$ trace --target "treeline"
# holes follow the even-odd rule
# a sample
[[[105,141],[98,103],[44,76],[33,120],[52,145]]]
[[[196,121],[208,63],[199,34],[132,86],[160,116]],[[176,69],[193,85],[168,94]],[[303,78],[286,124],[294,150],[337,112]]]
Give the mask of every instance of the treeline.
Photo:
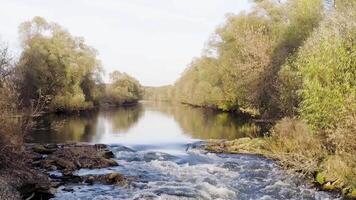
[[[160,101],[172,101],[173,99],[174,94],[175,90],[174,91],[174,86],[170,85],[165,85],[167,86],[153,87],[144,87],[144,94],[143,99],[147,100]]]
[[[281,1],[263,0],[256,3],[255,7],[248,13],[230,14],[224,23],[216,30],[202,56],[193,60],[169,92],[160,88],[164,93],[162,96],[176,101],[206,107],[212,107],[228,111],[242,111],[266,119],[281,119],[271,131],[264,148],[269,150],[269,155],[279,159],[285,166],[315,177],[328,188],[344,188],[346,194],[356,187],[356,110],[356,1],[350,0],[325,1],[321,0],[295,0]]]
[[[12,189],[4,192],[3,188],[20,188],[30,171],[24,152],[24,145],[26,134],[34,125],[32,117],[51,112],[70,112],[90,109],[102,105],[119,105],[136,103],[142,96],[143,89],[138,81],[125,73],[115,72],[111,73],[111,81],[108,85],[102,82],[102,71],[101,64],[97,57],[97,51],[86,44],[83,38],[73,36],[59,25],[55,23],[50,23],[40,17],[36,17],[21,24],[19,30],[22,50],[20,55],[11,54],[8,46],[0,42],[0,161],[0,181],[2,185],[0,195],[0,199],[17,199],[21,197],[9,197],[8,191],[16,191]],[[40,175],[32,174],[33,179],[38,180]],[[25,175],[14,174],[20,172]]]
[[[103,72],[100,61],[97,57],[97,51],[86,44],[83,38],[79,37],[75,37],[59,25],[55,23],[50,23],[40,17],[36,17],[29,21],[23,22],[19,28],[22,51],[18,60],[14,60],[6,66],[1,65],[0,68],[6,74],[1,74],[2,82],[7,81],[12,88],[12,92],[17,94],[22,108],[40,109],[49,112],[63,112],[90,109],[101,104],[103,102],[113,104],[121,104],[138,102],[142,95],[142,90],[139,82],[125,73],[115,72],[111,74],[111,84],[103,84],[102,77]],[[2,59],[8,60],[7,55],[3,54]],[[4,47],[0,52],[4,52]]]

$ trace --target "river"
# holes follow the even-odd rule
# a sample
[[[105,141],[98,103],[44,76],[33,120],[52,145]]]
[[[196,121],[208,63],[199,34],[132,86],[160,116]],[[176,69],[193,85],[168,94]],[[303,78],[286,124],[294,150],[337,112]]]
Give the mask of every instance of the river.
[[[49,115],[38,119],[35,127],[29,137],[29,142],[42,143],[82,142],[109,144],[111,149],[114,153],[119,166],[103,169],[82,169],[76,172],[78,176],[104,174],[111,172],[118,172],[128,177],[132,177],[132,182],[128,186],[96,185],[77,184],[62,186],[65,190],[59,190],[54,199],[59,200],[70,200],[79,199],[88,200],[141,199],[262,199],[335,199],[331,194],[314,189],[307,185],[304,180],[288,173],[279,168],[274,161],[258,156],[241,154],[236,155],[208,153],[198,148],[200,143],[207,139],[232,139],[249,136],[256,137],[264,131],[263,127],[231,114],[187,106],[164,103],[142,102],[137,106],[126,108],[105,109],[75,116],[67,116]]]

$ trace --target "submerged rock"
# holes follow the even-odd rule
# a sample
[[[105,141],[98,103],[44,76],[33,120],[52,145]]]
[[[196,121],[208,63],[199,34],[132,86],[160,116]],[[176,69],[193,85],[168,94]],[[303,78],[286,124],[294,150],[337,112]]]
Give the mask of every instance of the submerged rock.
[[[127,184],[128,180],[122,175],[118,173],[114,172],[114,173],[105,174],[101,175],[92,175],[84,177],[83,178],[85,183],[91,185],[95,183],[105,184],[114,185],[118,185],[122,186]]]

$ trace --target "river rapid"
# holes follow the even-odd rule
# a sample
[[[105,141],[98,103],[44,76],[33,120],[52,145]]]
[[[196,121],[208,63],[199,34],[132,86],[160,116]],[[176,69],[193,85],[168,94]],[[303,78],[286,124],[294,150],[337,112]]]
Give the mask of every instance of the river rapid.
[[[306,181],[279,168],[274,161],[256,155],[236,154],[217,154],[206,152],[199,147],[207,139],[232,139],[249,136],[257,136],[263,130],[260,126],[226,113],[205,110],[178,105],[162,104],[145,102],[136,107],[121,109],[101,111],[94,114],[68,117],[54,116],[38,119],[38,123],[31,134],[31,142],[42,143],[73,142],[107,143],[114,153],[119,166],[102,169],[82,169],[76,172],[76,175],[82,176],[104,174],[115,172],[122,174],[130,180],[125,186],[119,186],[96,184],[92,185],[84,184],[68,184],[60,187],[54,199],[59,200],[79,200],[154,199],[258,199],[264,200],[275,199],[335,199],[336,197],[329,193],[317,190],[307,185]]]

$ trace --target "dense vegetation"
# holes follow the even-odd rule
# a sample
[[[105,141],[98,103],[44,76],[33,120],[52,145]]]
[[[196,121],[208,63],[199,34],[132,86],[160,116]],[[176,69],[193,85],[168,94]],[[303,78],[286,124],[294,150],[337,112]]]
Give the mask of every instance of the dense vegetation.
[[[16,187],[29,180],[42,180],[39,174],[33,173],[27,166],[23,155],[25,135],[29,129],[33,126],[32,117],[47,112],[70,112],[90,109],[100,105],[109,103],[115,105],[120,105],[128,103],[136,103],[142,96],[141,84],[136,80],[124,73],[114,72],[112,76],[112,83],[104,84],[101,79],[102,74],[101,65],[98,59],[96,50],[86,44],[83,38],[73,36],[58,24],[48,22],[40,17],[36,17],[21,24],[19,30],[22,50],[20,55],[11,55],[7,45],[0,43],[0,161],[0,199],[11,199],[15,198],[11,188]],[[10,183],[16,186],[11,187]]]
[[[102,83],[102,73],[101,64],[97,57],[97,51],[86,44],[83,38],[73,36],[59,25],[55,23],[50,23],[40,17],[35,17],[31,21],[27,21],[21,24],[19,30],[23,50],[18,60],[14,61],[12,66],[7,67],[11,76],[12,85],[21,100],[22,107],[35,107],[41,105],[41,109],[48,111],[72,111],[88,109],[92,108],[108,97],[117,104],[137,101],[142,95],[141,85],[134,79],[125,73],[115,72],[112,76],[112,82],[106,85]]]
[[[111,82],[111,84],[107,86],[103,97],[102,98],[102,102],[112,104],[119,105],[135,103],[142,98],[143,94],[143,89],[138,81],[132,77],[125,73],[121,73],[117,71],[115,71],[110,74]]]
[[[281,1],[264,0],[256,2],[256,6],[251,12],[228,16],[226,22],[218,28],[209,41],[209,45],[201,57],[194,59],[174,86],[147,90],[147,98],[168,99],[199,106],[216,108],[228,111],[242,111],[261,118],[279,120],[264,143],[264,154],[279,159],[284,166],[317,178],[318,182],[325,185],[325,189],[344,188],[345,193],[351,192],[356,186],[356,109],[356,2],[351,0],[326,1],[318,0],[295,0]]]

